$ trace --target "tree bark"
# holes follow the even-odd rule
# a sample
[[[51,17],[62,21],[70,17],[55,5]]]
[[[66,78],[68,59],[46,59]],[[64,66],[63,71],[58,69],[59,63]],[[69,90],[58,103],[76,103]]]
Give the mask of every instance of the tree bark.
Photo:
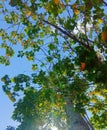
[[[72,104],[69,97],[65,97],[66,107],[66,111],[69,121],[70,125],[70,129],[68,130],[93,130],[93,128],[87,123],[89,122],[86,122],[82,116],[77,112],[75,112]]]

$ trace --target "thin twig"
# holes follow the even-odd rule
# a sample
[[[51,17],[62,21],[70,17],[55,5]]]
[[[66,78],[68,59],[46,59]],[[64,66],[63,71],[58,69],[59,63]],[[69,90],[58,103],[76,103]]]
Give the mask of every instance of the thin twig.
[[[103,0],[102,0],[105,5],[106,7],[107,5],[107,3]]]
[[[42,20],[43,22],[49,25],[50,25],[64,34],[75,41],[79,43],[85,47],[90,50],[92,50],[92,48],[91,47],[80,40],[74,35],[69,33],[58,26],[49,22],[45,20]]]

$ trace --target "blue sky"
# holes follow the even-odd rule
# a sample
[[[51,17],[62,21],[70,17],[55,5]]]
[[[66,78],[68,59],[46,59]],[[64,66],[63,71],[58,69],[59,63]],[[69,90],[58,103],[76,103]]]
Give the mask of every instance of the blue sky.
[[[1,88],[0,89],[0,128],[1,130],[5,130],[6,126],[10,125],[15,126],[17,125],[17,122],[16,122],[11,119],[10,120],[13,109],[13,103],[11,103],[9,99],[7,97],[3,92]],[[1,87],[1,83],[0,85]]]
[[[3,92],[2,88],[2,84],[0,80],[0,130],[5,130],[6,126],[10,125],[15,126],[18,124],[18,123],[14,121],[11,118],[10,120],[12,113],[13,109],[14,111],[13,104],[8,98],[7,95]],[[21,73],[27,74],[31,72],[31,62],[27,62],[27,61],[24,57],[23,60],[21,58],[13,57],[15,58],[11,59],[11,64],[10,66],[0,65],[0,79],[3,75],[8,74],[11,76],[14,76]]]
[[[5,130],[10,124],[10,126],[14,126],[16,127],[19,123],[15,121],[14,121],[11,119],[12,113],[14,109],[13,104],[15,104],[11,102],[6,94],[3,92],[2,87],[3,84],[0,80],[0,130]],[[31,70],[32,66],[32,62],[28,61],[25,57],[23,58],[17,58],[16,54],[15,57],[11,58],[10,61],[11,64],[9,66],[1,65],[0,63],[0,79],[6,74],[7,74],[12,77],[13,76],[15,76],[19,74],[29,74],[33,71]],[[7,24],[3,21],[3,17],[1,13],[0,15],[0,29],[3,28],[8,28]],[[18,46],[12,46],[12,48],[14,47],[15,53],[19,50],[21,50],[21,47],[19,42],[17,45]],[[5,53],[0,47],[0,55],[3,55]],[[2,41],[1,37],[0,40],[0,46],[2,42]],[[9,8],[7,4],[4,5]],[[0,1],[1,4],[3,2],[1,1]],[[7,0],[6,2],[8,2]],[[40,58],[39,56],[38,58]]]
[[[2,87],[2,82],[0,81],[0,130],[5,130],[8,125],[16,126],[17,122],[13,121],[11,118],[12,113],[13,109],[13,103],[8,99],[7,95],[3,92]],[[11,61],[11,65],[6,67],[5,65],[1,65],[0,63],[0,80],[1,78],[2,76],[6,74],[13,75],[17,74],[19,71],[19,74],[22,70],[22,68],[19,60],[15,58],[12,60]],[[5,25],[4,23],[1,19],[2,19],[2,15],[0,15],[0,23],[0,27],[6,27],[6,23]],[[1,48],[0,50],[0,55],[4,52]],[[1,38],[0,37],[0,46],[2,42]]]
[[[18,122],[16,122],[11,119],[12,111],[14,110],[13,105],[13,103],[8,99],[7,95],[3,92],[2,87],[2,83],[0,80],[0,130],[4,130],[7,128],[5,127],[9,125],[13,126],[17,126]],[[27,58],[20,59],[22,58],[17,58],[15,55],[15,57],[11,59],[11,64],[10,66],[0,65],[0,79],[3,75],[8,74],[11,76],[14,76],[21,73],[28,74],[32,73],[31,72],[31,62],[29,62],[25,59]],[[0,21],[0,22],[0,26],[2,26],[2,27],[6,25],[2,24],[2,21]],[[15,49],[17,50],[21,47],[19,46],[18,45]],[[2,41],[1,40],[0,38],[0,45]],[[107,9],[106,10],[107,12]]]
[[[14,121],[11,119],[12,113],[14,109],[13,104],[9,99],[5,93],[3,92],[2,87],[2,83],[0,80],[0,130],[5,130],[7,126],[11,125],[12,126],[17,126],[19,123],[15,121]],[[10,76],[14,76],[22,73],[25,74],[30,74],[31,70],[31,62],[27,62],[29,61],[25,58],[17,58],[16,54],[15,57],[10,59],[11,64],[9,66],[1,65],[0,63],[0,79],[6,74],[8,74]],[[4,28],[6,29],[8,27],[4,21],[3,22],[3,17],[1,13],[0,16],[0,28]],[[21,47],[19,43],[18,44],[17,46],[14,46],[14,49],[17,53],[18,49],[19,51]],[[4,52],[1,48],[0,51],[0,55],[4,54]],[[2,42],[1,38],[0,37],[0,46]],[[9,6],[5,4],[5,6],[9,7]],[[1,4],[2,2],[2,1],[0,2]],[[6,2],[8,2],[7,0]]]

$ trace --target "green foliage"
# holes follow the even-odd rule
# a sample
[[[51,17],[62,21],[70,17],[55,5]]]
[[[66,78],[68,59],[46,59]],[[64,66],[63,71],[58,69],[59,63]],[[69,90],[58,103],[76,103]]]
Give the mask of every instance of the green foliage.
[[[4,82],[3,89],[8,96],[12,101],[15,101],[17,94],[23,93],[24,97],[18,101],[16,101],[15,108],[13,115],[13,119],[18,121],[21,123],[16,130],[32,129],[32,130],[36,129],[37,130],[42,129],[43,125],[49,121],[49,125],[47,125],[47,129],[51,127],[52,123],[60,129],[68,129],[69,125],[66,110],[65,111],[66,104],[63,97],[69,97],[74,107],[75,111],[77,111],[81,114],[85,114],[86,109],[87,110],[92,112],[92,116],[91,120],[93,125],[96,129],[101,129],[106,128],[106,117],[104,114],[107,108],[106,106],[107,94],[107,49],[106,51],[107,43],[107,14],[105,8],[107,7],[107,3],[105,1],[97,0],[96,1],[90,0],[89,1],[85,0],[82,1],[76,0],[73,4],[71,0],[60,1],[62,0],[50,0],[52,1],[44,0],[39,1],[31,0],[26,1],[20,0],[10,0],[10,2],[5,1],[0,3],[0,12],[7,27],[8,28],[1,27],[0,31],[0,35],[2,42],[0,46],[4,53],[3,55],[0,55],[0,64],[11,65],[10,58],[17,54],[17,57],[21,57],[25,56],[28,61],[33,63],[31,68],[34,72],[31,76],[20,74],[11,78],[7,74],[0,79]],[[13,48],[19,44],[20,44],[21,48],[19,46],[18,52]],[[55,122],[50,122],[53,115]],[[100,92],[99,97],[96,92],[96,91]],[[92,104],[92,100],[97,101]],[[4,7],[4,5],[8,5],[8,7]],[[89,94],[93,92],[95,94]],[[98,106],[103,106],[101,108]]]
[[[15,130],[15,128],[11,126],[6,126],[8,127],[4,130]]]

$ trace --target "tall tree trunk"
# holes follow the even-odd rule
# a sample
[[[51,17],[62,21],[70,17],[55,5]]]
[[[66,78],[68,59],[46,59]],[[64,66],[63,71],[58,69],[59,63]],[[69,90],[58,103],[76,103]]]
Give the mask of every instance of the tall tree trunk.
[[[70,126],[70,130],[95,130],[87,123],[89,122],[86,122],[82,116],[77,112],[75,112],[72,104],[69,97],[65,97],[66,107],[66,112],[69,120]]]

